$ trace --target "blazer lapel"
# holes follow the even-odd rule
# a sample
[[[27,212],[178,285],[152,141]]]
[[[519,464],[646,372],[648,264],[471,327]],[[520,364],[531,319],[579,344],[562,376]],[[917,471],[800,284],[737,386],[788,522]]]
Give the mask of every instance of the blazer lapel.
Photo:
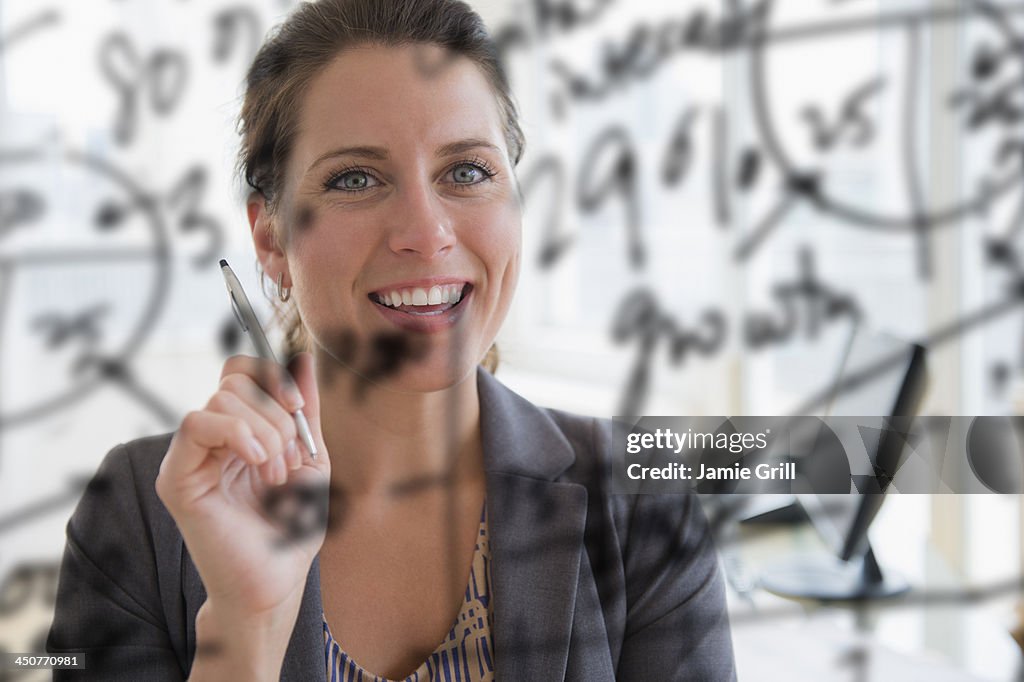
[[[481,409],[481,434],[484,452],[493,583],[492,587],[496,680],[564,679],[572,630],[586,519],[587,493],[582,485],[553,480],[576,461],[573,448],[549,416],[481,371],[478,375]]]
[[[550,416],[508,389],[481,368],[478,373],[492,568],[492,587],[496,680],[564,679],[571,637],[586,519],[587,491],[583,486],[555,479],[575,463],[575,451]],[[319,559],[311,567],[293,636],[285,655],[282,681],[326,680],[319,577]],[[183,550],[183,576],[189,661],[195,653],[195,615],[207,596],[194,564]]]
[[[319,560],[315,559],[309,572],[295,627],[284,658],[281,677],[282,682],[326,681],[326,665],[319,574]],[[198,611],[206,599],[206,593],[197,570],[187,553],[187,549],[183,549],[182,579],[186,613],[188,660],[193,660],[196,645],[195,620]]]
[[[319,558],[315,558],[311,566],[292,638],[287,649],[282,667],[281,682],[306,682],[326,680],[326,666],[323,621],[323,610],[320,588]]]
[[[513,475],[494,473],[487,477],[490,539],[492,562],[492,589],[496,680],[564,679],[575,604],[585,517],[586,490],[578,485],[535,480]]]

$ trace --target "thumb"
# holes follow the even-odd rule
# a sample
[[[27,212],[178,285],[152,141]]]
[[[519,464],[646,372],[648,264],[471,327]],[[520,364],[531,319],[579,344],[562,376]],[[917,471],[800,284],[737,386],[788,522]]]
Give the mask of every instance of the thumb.
[[[301,393],[305,403],[302,409],[305,416],[318,451],[318,458],[327,458],[327,453],[323,438],[320,419],[320,408],[319,395],[315,375],[313,357],[309,352],[301,352],[293,357],[288,364],[288,370],[293,378]]]

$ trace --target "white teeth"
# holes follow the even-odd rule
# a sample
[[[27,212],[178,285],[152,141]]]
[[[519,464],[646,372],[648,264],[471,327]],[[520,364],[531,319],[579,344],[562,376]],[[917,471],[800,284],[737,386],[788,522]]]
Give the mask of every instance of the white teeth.
[[[379,302],[390,307],[409,306],[422,306],[448,304],[453,305],[461,300],[464,285],[435,285],[428,290],[420,287],[375,294]]]

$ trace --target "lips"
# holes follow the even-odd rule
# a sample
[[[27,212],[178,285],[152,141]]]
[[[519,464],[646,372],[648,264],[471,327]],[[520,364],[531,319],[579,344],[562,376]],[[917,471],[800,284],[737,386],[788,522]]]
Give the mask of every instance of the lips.
[[[408,312],[425,312],[422,309],[440,306],[453,306],[461,300],[465,288],[470,285],[464,283],[454,284],[435,285],[428,287],[415,287],[387,289],[371,294],[371,298],[377,303]]]
[[[409,285],[388,287],[372,292],[368,296],[383,316],[398,326],[411,331],[430,332],[443,330],[455,324],[466,304],[466,300],[473,290],[473,286],[466,281],[450,282],[424,283],[418,286]]]

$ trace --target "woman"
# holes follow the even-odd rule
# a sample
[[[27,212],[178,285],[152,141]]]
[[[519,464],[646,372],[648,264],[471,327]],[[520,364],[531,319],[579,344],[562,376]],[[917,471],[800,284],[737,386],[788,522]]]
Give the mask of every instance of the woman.
[[[519,271],[521,214],[514,168],[522,152],[522,137],[507,86],[479,17],[458,1],[327,0],[301,6],[264,46],[251,67],[241,118],[241,166],[253,191],[246,207],[261,267],[296,315],[287,338],[299,352],[286,375],[251,357],[227,360],[219,388],[204,408],[189,414],[175,434],[121,445],[109,455],[70,523],[50,651],[85,651],[88,669],[80,678],[139,680],[404,679],[598,680],[729,679],[734,676],[723,592],[705,521],[693,497],[610,496],[602,457],[610,442],[609,424],[533,407],[480,369],[508,309]],[[301,406],[311,424],[318,457],[301,446],[290,412]],[[330,499],[326,526],[301,522],[304,513],[318,519]]]

